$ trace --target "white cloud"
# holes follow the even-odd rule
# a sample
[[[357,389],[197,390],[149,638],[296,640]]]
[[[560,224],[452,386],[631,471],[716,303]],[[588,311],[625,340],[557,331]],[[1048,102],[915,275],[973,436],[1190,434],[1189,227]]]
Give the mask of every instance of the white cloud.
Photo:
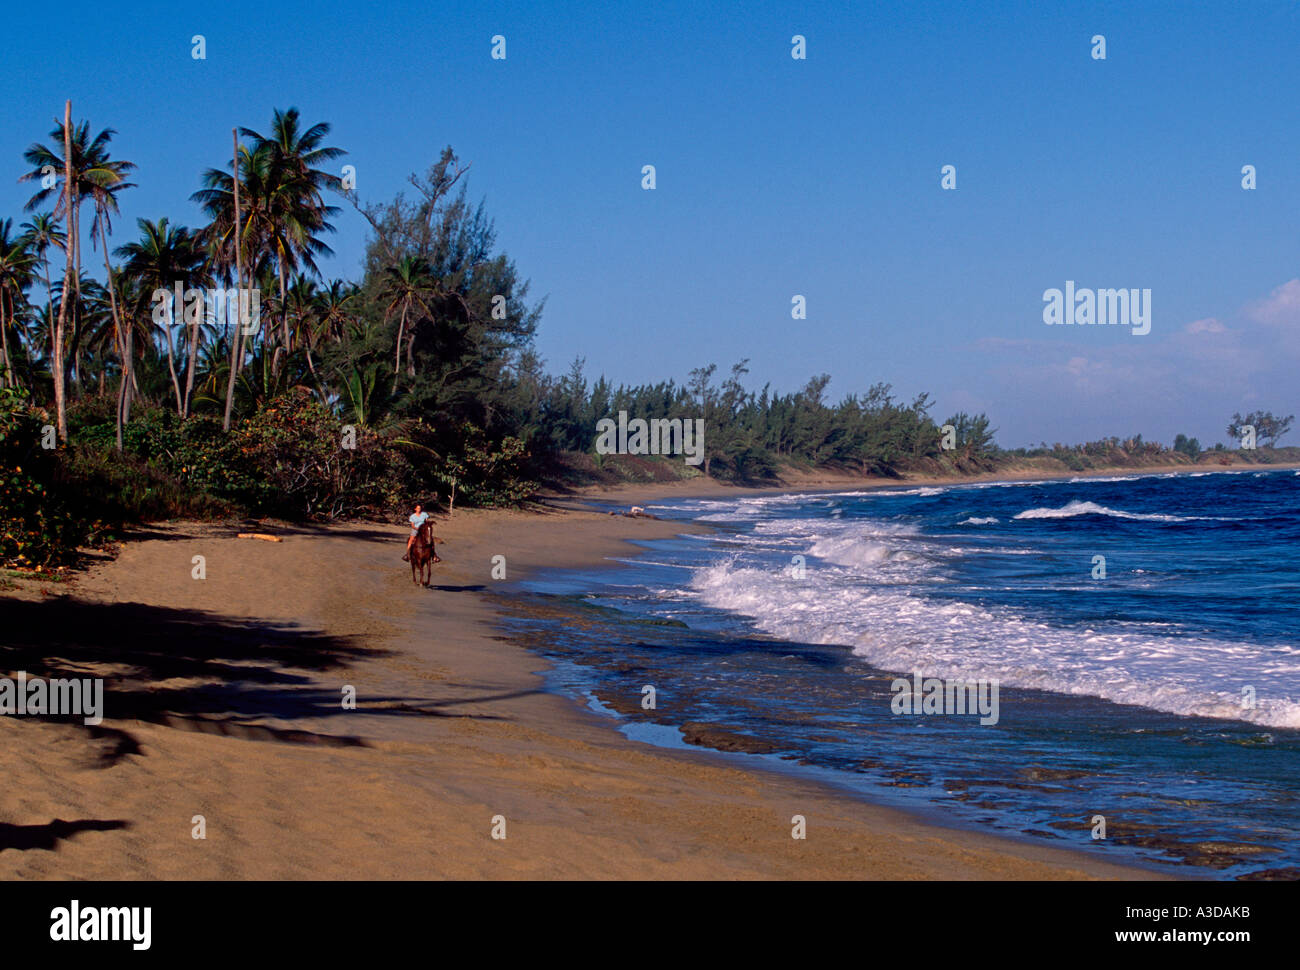
[[[1273,326],[1294,326],[1300,322],[1300,279],[1293,279],[1272,290],[1268,296],[1249,305],[1246,310],[1246,315],[1252,319]]]
[[[994,402],[988,413],[1017,435],[1060,424],[1059,419],[1038,417],[1073,413],[1072,426],[1090,428],[1097,436],[1145,431],[1149,438],[1180,431],[1203,435],[1222,434],[1218,430],[1234,410],[1259,405],[1286,413],[1300,409],[1295,375],[1300,369],[1300,279],[1292,279],[1225,317],[1201,317],[1174,329],[1109,341],[1093,328],[1054,329],[1051,337],[1021,339],[983,338],[974,345],[987,359],[986,382],[967,385],[972,393]]]

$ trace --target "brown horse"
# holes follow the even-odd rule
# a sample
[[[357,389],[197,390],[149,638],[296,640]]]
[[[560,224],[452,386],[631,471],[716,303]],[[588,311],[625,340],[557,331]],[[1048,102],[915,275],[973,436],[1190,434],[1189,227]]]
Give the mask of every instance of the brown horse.
[[[421,525],[411,546],[409,557],[413,583],[426,587],[430,584],[432,574],[432,564],[442,561],[437,555],[435,545],[444,541],[432,534],[432,523],[426,521]]]

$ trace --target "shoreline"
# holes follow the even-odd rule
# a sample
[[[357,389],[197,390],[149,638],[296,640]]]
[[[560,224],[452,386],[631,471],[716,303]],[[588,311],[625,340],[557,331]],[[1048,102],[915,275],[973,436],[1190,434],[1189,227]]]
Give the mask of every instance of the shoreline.
[[[951,828],[756,764],[740,766],[710,750],[679,751],[635,743],[577,699],[544,690],[545,660],[502,637],[491,572],[494,555],[506,555],[508,584],[535,569],[589,566],[636,549],[635,540],[689,532],[681,523],[551,509],[531,512],[464,511],[435,528],[447,541],[430,590],[417,590],[400,560],[403,526],[268,527],[283,543],[236,540],[234,525],[164,524],[50,596],[29,590],[0,598],[0,607],[38,649],[117,678],[107,684],[105,730],[98,735],[73,726],[0,717],[5,774],[18,796],[3,821],[49,833],[53,849],[0,847],[0,878],[289,879],[415,878],[1160,879],[1154,871],[1092,857],[1083,849],[1034,845],[1004,836]],[[147,676],[113,669],[109,661],[143,636],[156,646],[135,659]],[[338,697],[349,685],[357,691],[357,710],[343,711]],[[192,556],[206,555],[206,580],[191,578]],[[790,838],[795,814],[807,818],[807,840]],[[205,816],[207,839],[193,839],[191,818]],[[507,820],[507,839],[490,837],[497,816]],[[77,638],[101,642],[79,652]]]
[[[944,476],[914,475],[896,479],[883,476],[842,475],[820,472],[796,475],[769,484],[737,485],[703,477],[657,482],[586,486],[563,492],[548,491],[541,494],[540,501],[567,507],[573,503],[586,504],[585,500],[639,503],[672,498],[681,499],[743,497],[753,495],[810,493],[838,491],[870,491],[894,488],[955,486],[973,484],[1084,480],[1126,477],[1143,477],[1202,474],[1236,474],[1300,469],[1300,462],[1282,462],[1274,464],[1245,464],[1228,467],[1201,465],[1153,465],[1074,472],[1067,470],[1020,470]]]

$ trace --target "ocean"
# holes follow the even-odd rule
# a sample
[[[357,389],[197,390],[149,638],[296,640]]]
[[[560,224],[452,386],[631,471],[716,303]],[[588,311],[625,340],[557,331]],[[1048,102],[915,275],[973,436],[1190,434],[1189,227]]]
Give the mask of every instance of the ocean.
[[[831,784],[866,800],[916,810],[932,821],[1092,852],[1109,859],[1180,874],[1224,879],[1300,877],[1300,472],[1247,470],[674,500],[646,506],[656,516],[711,525],[711,531],[657,542],[605,569],[548,572],[525,583],[507,624],[512,634],[551,660],[550,687],[578,697],[639,742],[669,746],[703,744]],[[917,676],[996,687],[997,719],[898,705],[902,684]]]

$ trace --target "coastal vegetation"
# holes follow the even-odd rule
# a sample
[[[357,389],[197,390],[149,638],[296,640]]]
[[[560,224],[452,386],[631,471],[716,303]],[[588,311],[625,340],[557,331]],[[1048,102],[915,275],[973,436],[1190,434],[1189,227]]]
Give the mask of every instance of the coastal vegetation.
[[[34,190],[22,214],[0,220],[0,564],[46,569],[73,561],[77,547],[107,541],[130,520],[246,515],[318,520],[387,515],[414,498],[481,505],[518,504],[543,487],[702,475],[735,482],[772,482],[792,468],[887,476],[987,472],[1029,461],[1055,461],[1072,470],[1214,460],[1229,453],[1180,436],[1173,450],[1136,438],[1003,452],[987,416],[960,414],[936,420],[928,393],[900,399],[888,383],[830,402],[824,373],[793,393],[747,386],[748,361],[737,362],[723,379],[711,363],[676,381],[626,387],[587,377],[580,357],[561,375],[550,374],[532,344],[544,309],[497,240],[483,203],[469,200],[465,165],[449,147],[395,199],[367,205],[331,167],[347,153],[331,144],[329,123],[308,123],[295,108],[273,111],[268,128],[233,131],[230,156],[195,177],[196,226],[162,213],[121,226],[120,202],[134,187],[135,163],[114,156],[115,130],[73,120],[70,103],[62,121],[24,153],[19,178]],[[703,419],[707,433],[699,469],[668,459],[594,453],[598,422],[622,411],[642,419]],[[319,267],[344,205],[353,207],[371,228],[359,280],[328,278]],[[1263,413],[1234,417],[1229,435],[1254,422],[1266,455],[1292,422]]]

